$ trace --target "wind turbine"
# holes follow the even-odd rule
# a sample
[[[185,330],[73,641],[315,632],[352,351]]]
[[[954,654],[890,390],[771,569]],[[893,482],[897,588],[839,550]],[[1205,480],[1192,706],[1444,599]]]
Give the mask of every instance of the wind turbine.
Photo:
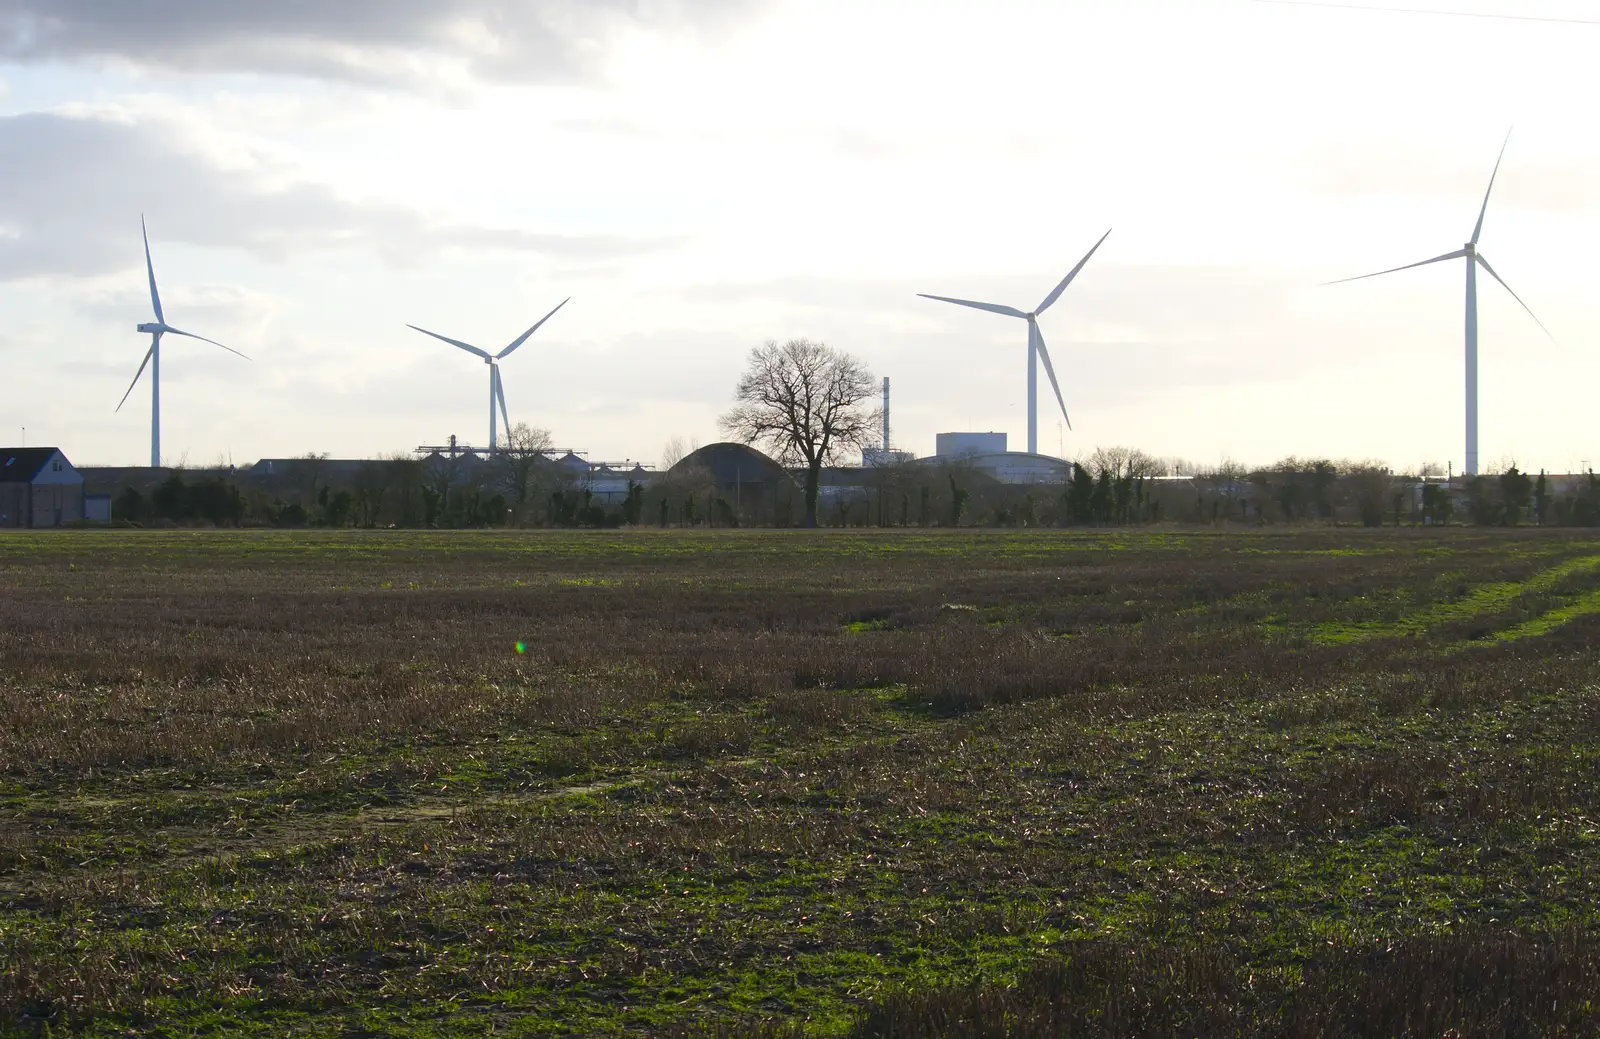
[[[1110,229],[1033,311],[1025,312],[1008,306],[919,293],[921,297],[955,304],[1025,320],[1028,327],[1027,415],[1028,453],[1037,454],[1037,367],[1041,358],[1068,428],[1071,428],[1064,401],[1047,349],[1037,324],[1037,317],[1054,304],[1110,234]]]
[[[459,348],[482,358],[490,370],[489,427],[490,434],[489,448],[491,455],[497,450],[497,405],[500,418],[504,418],[508,434],[510,428],[498,363],[516,350],[540,327],[569,301],[569,297],[547,314],[498,353],[492,355],[476,346],[412,325],[408,327]]]
[[[1326,283],[1337,284],[1355,281],[1456,259],[1466,260],[1465,350],[1465,476],[1477,475],[1479,466],[1478,399],[1478,344],[1477,267],[1481,267],[1513,297],[1554,342],[1554,337],[1527,305],[1497,273],[1477,249],[1490,197],[1510,136],[1509,131],[1493,171],[1478,219],[1469,241],[1460,249],[1423,261],[1375,273]]]
[[[118,413],[148,365],[152,371],[151,468],[159,468],[161,464],[160,443],[160,347],[162,336],[168,334],[196,339],[212,344],[248,360],[247,355],[215,341],[171,326],[166,323],[157,287],[144,220],[141,215],[141,228],[143,235],[151,300],[156,321],[138,324],[136,331],[152,335],[151,345],[133,380],[116,409]]]

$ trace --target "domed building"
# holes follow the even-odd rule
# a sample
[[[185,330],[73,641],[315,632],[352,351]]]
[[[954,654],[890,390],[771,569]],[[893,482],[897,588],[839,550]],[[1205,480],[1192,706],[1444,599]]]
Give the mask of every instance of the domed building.
[[[733,442],[719,442],[700,448],[686,456],[665,473],[658,485],[671,495],[667,487],[679,487],[687,491],[701,487],[728,503],[737,521],[786,522],[801,499],[803,492],[789,471],[767,455],[747,445]]]

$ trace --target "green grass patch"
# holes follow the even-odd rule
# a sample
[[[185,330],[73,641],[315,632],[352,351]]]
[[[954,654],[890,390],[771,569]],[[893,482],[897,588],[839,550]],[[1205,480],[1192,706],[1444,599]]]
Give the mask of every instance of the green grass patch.
[[[1500,641],[1513,641],[1524,638],[1546,635],[1564,625],[1578,619],[1600,613],[1600,590],[1594,590],[1586,593],[1575,600],[1499,633],[1495,637]]]
[[[1378,638],[1418,637],[1449,624],[1469,621],[1507,611],[1522,597],[1550,591],[1566,578],[1591,573],[1600,568],[1600,556],[1581,556],[1545,569],[1523,581],[1505,581],[1482,585],[1453,600],[1432,603],[1394,619],[1359,621],[1329,621],[1311,626],[1308,633],[1313,641],[1324,644],[1346,643]]]

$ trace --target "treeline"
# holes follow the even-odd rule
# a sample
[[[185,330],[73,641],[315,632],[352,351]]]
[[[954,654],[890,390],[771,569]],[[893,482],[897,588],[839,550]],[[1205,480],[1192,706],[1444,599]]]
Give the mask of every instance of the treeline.
[[[1124,526],[1171,522],[1194,524],[1499,525],[1600,526],[1600,479],[1591,474],[1559,481],[1517,470],[1450,482],[1430,475],[1396,475],[1378,463],[1288,458],[1257,470],[1229,464],[1186,477],[1166,477],[1171,465],[1130,449],[1112,448],[1073,464],[1062,485],[1004,485],[982,470],[956,463],[831,471],[817,513],[822,526],[1015,527]],[[124,487],[113,496],[113,519],[139,524],[356,528],[614,527],[647,525],[681,527],[798,526],[803,506],[799,485],[786,482],[720,487],[707,471],[682,466],[606,495],[597,494],[579,473],[541,455],[528,453],[485,460],[396,458],[342,464],[316,457],[296,459],[268,475],[175,472],[153,488]]]
[[[1071,465],[1069,478],[1062,487],[1004,485],[962,465],[888,467],[867,477],[874,485],[818,514],[831,525],[1010,526],[1127,526],[1167,521],[1191,524],[1331,524],[1377,526],[1465,524],[1488,526],[1547,525],[1600,526],[1600,478],[1590,473],[1557,481],[1545,474],[1527,474],[1512,466],[1500,473],[1450,481],[1436,474],[1397,474],[1378,462],[1288,458],[1259,469],[1228,463],[1208,471],[1188,465],[1189,475],[1169,476],[1175,464],[1126,448],[1108,448]]]
[[[180,473],[174,473],[147,496],[135,487],[125,486],[113,497],[112,512],[114,519],[138,523],[160,520],[174,523],[202,522],[218,526],[238,526],[249,511],[238,485],[219,478],[203,478],[187,484]]]
[[[1467,524],[1483,526],[1553,525],[1600,526],[1600,481],[1592,473],[1557,481],[1543,473],[1529,474],[1512,465],[1500,473],[1448,480],[1439,474],[1395,474],[1380,463],[1290,459],[1250,472],[1232,466],[1194,478],[1200,512],[1209,509],[1213,520],[1227,518],[1260,523],[1314,521],[1356,523],[1365,526]]]
[[[574,472],[544,458],[504,457],[475,464],[456,458],[433,462],[404,456],[345,465],[314,456],[290,461],[269,475],[174,472],[152,489],[124,486],[113,495],[113,520],[143,525],[190,525],[349,528],[476,528],[514,526],[607,527],[639,522],[643,514],[642,487],[636,486],[616,506],[599,503]]]
[[[1592,473],[1586,474],[1575,492],[1558,493],[1544,473],[1532,478],[1513,467],[1506,472],[1492,477],[1478,476],[1467,482],[1465,494],[1469,518],[1474,525],[1516,525],[1526,519],[1539,525],[1600,526],[1600,479]]]

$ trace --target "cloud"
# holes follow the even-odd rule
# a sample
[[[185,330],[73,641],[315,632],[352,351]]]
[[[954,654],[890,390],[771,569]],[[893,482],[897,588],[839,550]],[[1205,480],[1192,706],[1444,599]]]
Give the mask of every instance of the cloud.
[[[0,281],[51,275],[91,276],[125,268],[138,214],[148,213],[160,238],[216,247],[242,248],[269,260],[282,260],[309,249],[367,247],[400,266],[445,248],[523,250],[574,263],[604,261],[664,247],[667,241],[543,233],[521,229],[452,224],[395,204],[349,199],[326,185],[294,179],[292,172],[259,159],[226,167],[186,140],[183,128],[171,122],[36,113],[0,118]]]
[[[1154,394],[1185,389],[1206,394],[1243,382],[1283,385],[1317,372],[1369,361],[1409,349],[1386,340],[1362,338],[1356,316],[1341,311],[1306,272],[1291,268],[1272,271],[1226,266],[1109,263],[1091,267],[1039,322],[1075,420],[1080,410],[1151,400]],[[987,400],[1005,406],[1020,400],[1026,336],[1022,323],[918,298],[915,292],[930,291],[1028,308],[1053,287],[1050,274],[1035,277],[936,274],[900,279],[798,277],[687,286],[680,295],[689,303],[764,315],[767,328],[795,329],[858,353],[880,374],[893,376],[907,396],[928,401]],[[1054,408],[1051,391],[1041,371],[1041,415]],[[961,394],[948,391],[952,379],[960,380]]]
[[[210,285],[196,286],[177,285],[162,288],[163,303],[172,318],[172,312],[182,313],[173,323],[204,335],[207,328],[251,329],[257,336],[282,314],[286,302],[276,296],[233,285]],[[69,303],[73,312],[100,326],[121,326],[131,314],[138,314],[149,309],[149,294],[142,282],[123,285],[74,289]]]
[[[1297,294],[1314,281],[1297,271],[1266,272],[1239,267],[1105,264],[1090,267],[1040,321],[1046,328],[1091,328],[1093,335],[1108,342],[1201,342],[1277,329],[1292,312]],[[940,329],[995,327],[971,322],[1004,321],[919,298],[918,293],[930,292],[1027,308],[1052,289],[1064,270],[1030,277],[938,274],[892,279],[792,277],[756,281],[695,284],[680,291],[687,301],[712,304],[755,303],[797,310],[848,313],[854,321],[879,321],[926,332]]]
[[[1474,213],[1488,186],[1495,152],[1487,148],[1480,157],[1460,156],[1447,160],[1437,151],[1414,143],[1390,141],[1362,151],[1346,149],[1306,154],[1300,161],[1300,181],[1316,193],[1335,198],[1423,197],[1457,201]],[[1600,156],[1576,154],[1529,159],[1518,156],[1514,140],[1494,185],[1495,200],[1529,210],[1564,214],[1600,208]]]
[[[174,71],[253,72],[372,82],[403,82],[452,72],[474,79],[502,81],[558,81],[588,78],[595,72],[610,38],[626,27],[716,30],[744,13],[760,0],[273,0],[269,3],[165,0],[0,0],[0,54],[15,61],[107,59]]]

